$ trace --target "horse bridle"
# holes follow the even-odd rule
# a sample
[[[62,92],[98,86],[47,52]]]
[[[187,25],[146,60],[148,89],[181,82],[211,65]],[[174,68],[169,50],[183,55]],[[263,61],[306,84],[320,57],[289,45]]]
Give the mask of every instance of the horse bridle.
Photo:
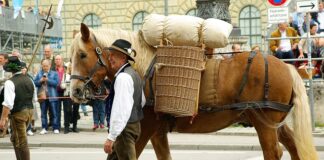
[[[90,71],[88,75],[88,76],[75,75],[71,75],[71,79],[76,79],[80,80],[84,82],[83,90],[88,89],[90,89],[91,86],[93,90],[98,89],[95,92],[95,94],[99,95],[101,91],[101,87],[99,84],[98,88],[93,81],[93,76],[96,71],[101,67],[104,67],[108,72],[108,67],[104,60],[103,61],[102,51],[97,42],[95,37],[94,36],[95,41],[94,41],[96,46],[98,46],[95,49],[96,56],[98,57],[97,63],[95,65]]]

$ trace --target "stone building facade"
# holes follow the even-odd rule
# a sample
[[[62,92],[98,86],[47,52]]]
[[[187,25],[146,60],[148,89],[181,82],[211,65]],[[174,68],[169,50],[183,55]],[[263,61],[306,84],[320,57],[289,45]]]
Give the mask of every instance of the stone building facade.
[[[79,30],[81,22],[90,22],[95,21],[94,28],[100,27],[118,29],[131,30],[139,28],[135,26],[143,16],[139,15],[139,19],[136,18],[139,13],[144,13],[144,16],[151,13],[164,14],[165,10],[164,6],[165,4],[165,0],[95,0],[88,1],[84,0],[65,0],[62,10],[61,15],[63,26],[63,47],[61,52],[64,54],[66,58],[69,57],[68,52],[70,44],[73,38],[73,33]],[[229,8],[233,24],[240,27],[241,23],[245,23],[242,29],[242,33],[249,36],[254,37],[252,44],[257,41],[260,46],[261,42],[261,35],[266,35],[267,23],[267,11],[268,5],[266,0],[230,0],[230,4]],[[168,14],[187,14],[194,15],[196,7],[196,0],[168,0]],[[56,14],[57,7],[59,0],[43,0],[38,2],[39,8],[43,11],[47,11],[51,2],[53,5],[52,15]],[[25,0],[24,4],[26,9],[30,6],[35,6],[35,0]],[[256,30],[247,27],[259,28]],[[239,20],[245,18],[245,22]],[[249,33],[255,30],[258,32]],[[239,15],[244,13],[244,15]]]

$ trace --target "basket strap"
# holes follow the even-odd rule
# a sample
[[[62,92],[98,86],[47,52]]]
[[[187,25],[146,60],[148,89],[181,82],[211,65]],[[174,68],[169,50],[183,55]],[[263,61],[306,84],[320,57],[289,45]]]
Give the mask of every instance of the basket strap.
[[[203,68],[199,68],[186,66],[176,65],[167,64],[161,63],[156,63],[155,66],[156,71],[157,71],[164,67],[169,67],[180,68],[184,68],[193,70],[202,71],[205,69]]]
[[[153,76],[155,71],[154,67],[156,62],[156,55],[155,55],[152,60],[147,71],[146,72],[144,76],[144,83],[143,87],[144,87],[147,85],[145,84],[148,79],[149,83],[149,96],[146,102],[146,105],[151,106],[155,105],[154,104],[154,97],[155,97],[153,89]]]

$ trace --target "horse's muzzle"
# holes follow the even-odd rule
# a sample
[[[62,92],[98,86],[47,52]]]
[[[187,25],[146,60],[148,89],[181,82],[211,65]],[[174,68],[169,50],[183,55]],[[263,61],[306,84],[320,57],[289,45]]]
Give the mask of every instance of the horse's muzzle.
[[[94,99],[94,97],[90,90],[90,89],[85,88],[81,89],[82,88],[77,88],[73,90],[72,94],[75,100],[76,101],[83,103],[88,102],[86,101],[90,100]]]
[[[84,90],[81,89],[81,88],[78,88],[74,89],[72,93],[73,97],[72,99],[74,99],[72,100],[78,103],[82,103],[86,101],[87,101],[85,96],[84,94]]]

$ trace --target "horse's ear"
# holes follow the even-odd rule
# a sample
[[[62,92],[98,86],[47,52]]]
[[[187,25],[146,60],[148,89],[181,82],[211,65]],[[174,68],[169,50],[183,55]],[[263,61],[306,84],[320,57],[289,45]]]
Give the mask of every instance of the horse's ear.
[[[81,23],[81,29],[80,27],[82,37],[81,37],[84,42],[87,42],[89,40],[90,34],[89,28],[83,23]]]

